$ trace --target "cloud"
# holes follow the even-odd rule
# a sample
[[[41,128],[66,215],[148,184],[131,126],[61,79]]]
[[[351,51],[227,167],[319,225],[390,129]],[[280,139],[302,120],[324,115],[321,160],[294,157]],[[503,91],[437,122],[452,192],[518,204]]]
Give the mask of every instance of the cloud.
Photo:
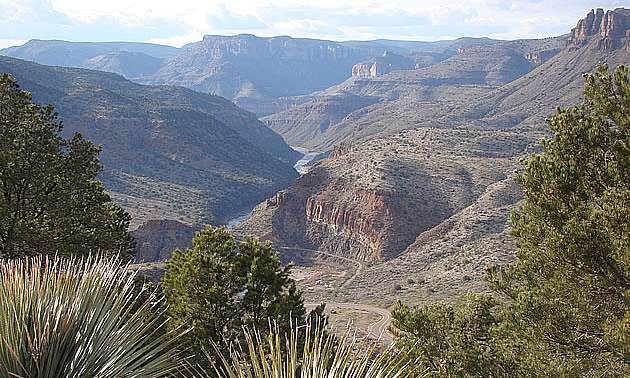
[[[0,0],[0,35],[7,39],[55,38],[73,40],[124,40],[151,41],[179,45],[197,40],[204,34],[227,34],[250,33],[262,36],[289,35],[296,37],[324,38],[340,40],[376,38],[416,39],[433,40],[448,37],[491,35],[502,39],[527,38],[562,34],[567,32],[592,8],[598,6],[609,9],[625,5],[619,0],[603,0],[596,3],[592,0],[512,0],[450,0],[440,2],[433,0],[395,0],[381,1],[319,0],[306,3],[300,0],[208,0],[204,1],[192,0],[106,0],[102,1],[80,0]]]
[[[0,39],[0,49],[15,46],[19,46],[27,42],[27,40],[20,40],[4,39]]]

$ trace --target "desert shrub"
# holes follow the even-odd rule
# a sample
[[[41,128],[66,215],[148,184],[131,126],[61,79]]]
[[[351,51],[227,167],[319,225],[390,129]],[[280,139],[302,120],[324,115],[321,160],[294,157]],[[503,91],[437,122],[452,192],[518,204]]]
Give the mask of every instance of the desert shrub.
[[[273,377],[296,378],[340,378],[344,377],[381,378],[401,378],[422,376],[405,350],[397,350],[391,346],[379,354],[376,349],[378,344],[359,343],[347,336],[339,339],[315,323],[311,322],[302,327],[292,327],[288,335],[276,330],[266,337],[257,332],[247,332],[247,343],[244,348],[232,344],[229,356],[221,355],[220,363],[215,364],[213,373],[220,377],[231,378],[241,377],[260,378]],[[305,333],[305,342],[300,344],[301,332]]]
[[[135,274],[130,272],[116,260],[103,257],[77,259],[36,257],[25,259],[0,261],[0,376],[25,377],[149,377],[162,376],[174,370],[181,363],[176,352],[176,343],[182,332],[159,333],[158,317],[150,310],[158,301],[154,295],[136,291]],[[140,303],[138,297],[144,298]]]

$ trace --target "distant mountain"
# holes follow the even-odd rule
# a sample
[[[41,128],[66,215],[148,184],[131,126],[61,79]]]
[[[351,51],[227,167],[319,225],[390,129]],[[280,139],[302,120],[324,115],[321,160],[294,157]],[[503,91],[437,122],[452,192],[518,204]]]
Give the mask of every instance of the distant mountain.
[[[350,41],[340,42],[345,46],[359,48],[369,48],[384,51],[390,51],[400,55],[408,55],[413,53],[432,52],[442,52],[448,50],[457,50],[457,48],[464,46],[476,45],[493,44],[502,41],[485,37],[479,38],[467,37],[464,37],[453,40],[427,41],[416,41],[398,40],[382,39],[363,41]]]
[[[307,94],[316,90],[321,90],[338,83],[350,76],[352,67],[356,62],[384,53],[380,47],[347,47],[340,43],[329,41],[282,37],[262,38],[251,35],[245,34],[231,37],[217,36],[205,36],[202,41],[191,45],[179,55],[171,59],[152,77],[143,81],[152,84],[173,84],[180,85],[204,92],[217,94],[233,100],[238,104],[250,105],[251,100],[271,101],[280,97]]]
[[[276,135],[256,119],[254,115],[239,108],[224,98],[195,92],[181,87],[153,87],[133,83],[116,74],[73,68],[50,67],[7,57],[0,57],[0,71],[11,73],[25,90],[31,91],[35,102],[42,104],[52,103],[64,124],[64,133],[67,137],[77,131],[103,148],[100,158],[105,170],[99,175],[111,197],[131,213],[133,228],[150,219],[171,219],[190,225],[221,224],[293,182],[298,173],[291,166],[301,155],[292,150]]]
[[[434,117],[455,116],[460,113],[452,112],[459,104],[466,104],[490,91],[519,78],[559,52],[566,43],[566,36],[542,40],[523,40],[481,45],[459,46],[452,56],[428,67],[407,70],[401,69],[382,75],[357,74],[340,84],[311,95],[314,99],[279,113],[262,118],[270,127],[283,136],[288,143],[321,151],[331,150],[332,146],[343,141],[355,141],[375,134],[393,132],[416,125],[418,121],[409,119],[422,116],[425,122],[431,121]],[[354,96],[351,105],[333,108],[318,106],[323,101],[334,101],[338,99],[349,99],[349,93]],[[316,130],[319,124],[326,124],[325,130]],[[410,65],[411,58],[405,58]],[[380,64],[375,59],[372,64]]]
[[[4,55],[34,61],[41,64],[96,69],[120,74],[131,80],[146,84],[166,84],[182,86],[203,92],[215,94],[231,99],[239,105],[260,115],[273,113],[303,101],[294,97],[325,89],[351,77],[355,64],[382,57],[386,52],[390,54],[385,71],[374,68],[379,75],[394,69],[406,68],[409,63],[413,67],[423,67],[443,60],[455,54],[459,47],[475,44],[492,44],[498,41],[485,38],[462,38],[451,41],[426,42],[385,40],[336,42],[323,40],[293,38],[285,36],[265,38],[244,34],[235,36],[205,36],[202,41],[189,44],[180,49],[165,46],[137,43],[85,43],[33,40],[21,46],[0,50],[0,55]],[[396,54],[402,57],[392,66],[390,61]]]
[[[179,53],[179,49],[169,46],[147,43],[125,42],[73,42],[58,40],[42,40],[34,39],[20,46],[11,47],[0,50],[0,55],[2,55],[32,61],[45,65],[88,68],[94,68],[86,66],[88,60],[98,57],[117,52],[138,53],[139,59],[146,59],[145,56],[162,59],[174,56]]]
[[[140,52],[116,51],[103,55],[99,55],[86,60],[81,63],[79,67],[103,71],[116,73],[131,79],[153,75],[164,65],[164,59],[151,56]]]
[[[358,298],[367,303],[390,305],[398,299],[422,305],[440,300],[453,301],[468,290],[487,290],[482,279],[485,265],[506,263],[514,259],[514,240],[510,237],[509,217],[521,199],[521,192],[511,178],[515,169],[523,169],[518,160],[540,149],[540,141],[551,134],[543,119],[554,113],[556,106],[572,106],[581,102],[584,72],[593,72],[598,62],[607,62],[611,69],[622,63],[630,63],[630,9],[592,12],[573,29],[567,38],[507,42],[494,45],[463,47],[458,54],[427,69],[395,71],[376,78],[357,78],[320,93],[323,97],[301,105],[296,109],[264,118],[292,142],[303,141],[306,146],[332,151],[329,158],[316,163],[290,187],[259,205],[248,220],[233,230],[238,236],[254,233],[274,242],[287,260],[300,260],[305,272],[317,272],[317,279],[327,285],[310,284],[306,294],[309,301],[352,301]],[[378,101],[353,109],[344,117],[337,107],[317,105],[333,101],[335,95],[354,104],[376,97]],[[310,140],[305,137],[315,129],[318,120],[338,120]],[[332,263],[339,267],[329,273]]]

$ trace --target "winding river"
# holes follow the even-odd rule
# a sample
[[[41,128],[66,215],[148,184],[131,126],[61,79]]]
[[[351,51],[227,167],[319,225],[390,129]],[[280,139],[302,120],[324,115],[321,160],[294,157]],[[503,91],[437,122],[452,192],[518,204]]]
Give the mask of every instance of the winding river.
[[[302,153],[303,157],[295,163],[294,167],[300,175],[304,174],[308,169],[308,164],[317,156],[316,152],[309,151],[302,148],[296,147],[291,147],[295,150]],[[230,220],[226,223],[225,227],[229,229],[241,223],[250,217],[253,211],[251,210]]]

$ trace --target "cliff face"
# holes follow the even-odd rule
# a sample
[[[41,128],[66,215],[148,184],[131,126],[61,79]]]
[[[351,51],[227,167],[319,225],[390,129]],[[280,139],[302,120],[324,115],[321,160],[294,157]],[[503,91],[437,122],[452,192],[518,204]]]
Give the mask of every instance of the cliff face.
[[[490,138],[492,133],[482,131],[474,143],[463,141],[467,133],[460,131],[419,130],[385,139],[376,139],[350,146],[336,147],[327,160],[315,164],[290,187],[256,208],[251,218],[236,228],[236,232],[244,235],[266,230],[262,235],[264,239],[272,240],[277,247],[297,247],[316,250],[371,263],[390,260],[403,253],[422,232],[431,229],[471,203],[491,183],[506,176],[513,164],[509,157],[514,152],[506,152],[506,158],[486,159],[476,155],[483,155],[481,141]],[[497,148],[517,148],[519,153],[525,145],[511,142],[505,146],[496,140]],[[449,156],[446,150],[457,149],[457,156]],[[497,151],[494,156],[503,156]]]
[[[136,230],[132,231],[132,234],[136,240],[136,261],[141,262],[148,262],[159,261],[169,259],[175,249],[185,250],[187,248],[191,248],[192,244],[191,242],[196,232],[195,228],[173,220],[150,220],[142,225]]]
[[[281,37],[263,38],[244,34],[230,37],[218,36],[205,36],[202,41],[190,45],[179,55],[170,59],[154,76],[141,80],[149,84],[165,84],[182,85],[199,91],[217,94],[230,99],[250,110],[259,112],[274,108],[274,102],[282,97],[308,94],[314,91],[321,90],[343,81],[350,75],[353,65],[358,62],[382,54],[382,47],[353,47],[330,41]]]
[[[524,54],[524,58],[531,62],[536,66],[539,66],[557,54],[561,49],[553,49],[551,50],[540,51],[532,52],[528,52]]]
[[[387,51],[380,57],[376,57],[368,61],[358,63],[353,66],[352,71],[352,76],[359,78],[368,78],[380,76],[395,70],[407,70],[415,68],[414,62],[410,59]]]
[[[569,39],[568,44],[579,46],[585,45],[591,37],[597,37],[601,39],[599,46],[603,49],[610,50],[618,47],[621,39],[626,37],[630,37],[630,10],[621,8],[610,10],[604,13],[603,9],[599,8],[597,10],[593,10],[583,19],[579,20],[575,28],[572,29]]]

